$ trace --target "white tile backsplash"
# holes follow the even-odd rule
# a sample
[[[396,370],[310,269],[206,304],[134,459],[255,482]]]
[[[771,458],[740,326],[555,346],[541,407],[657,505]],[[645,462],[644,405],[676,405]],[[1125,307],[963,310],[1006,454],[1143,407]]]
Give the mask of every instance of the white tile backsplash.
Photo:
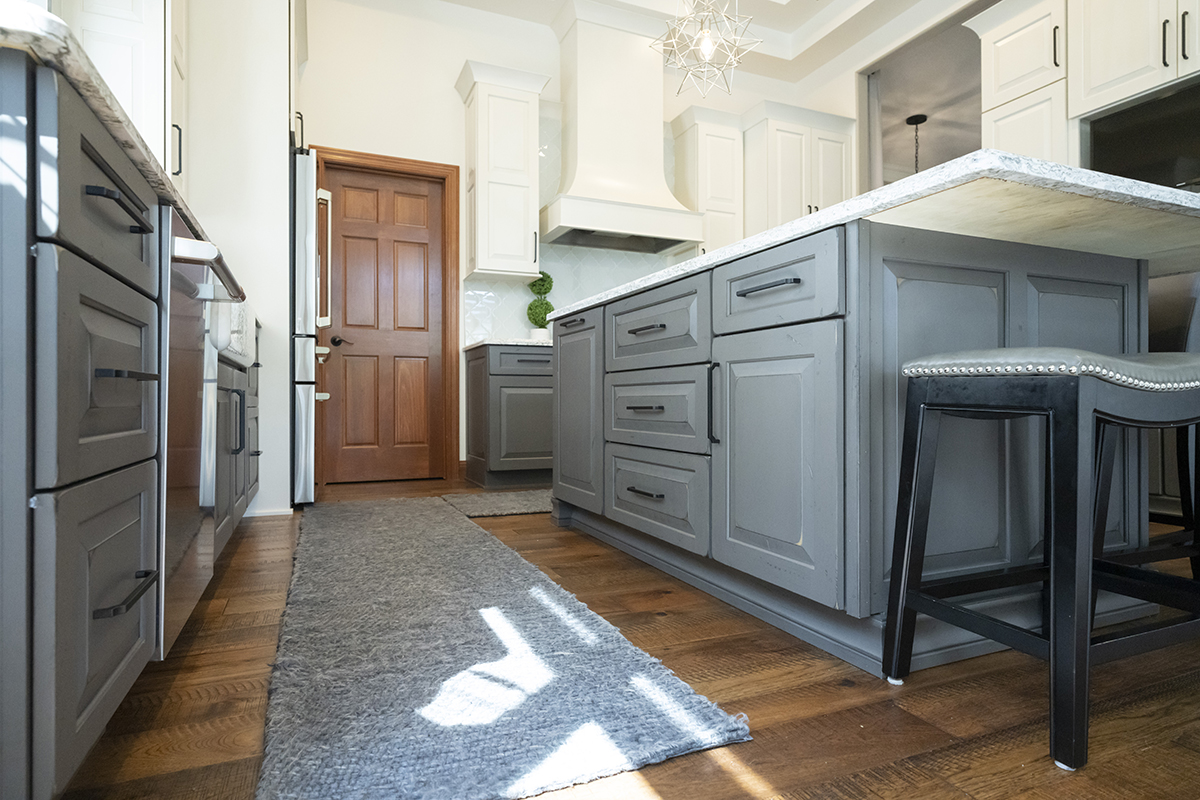
[[[665,256],[571,246],[547,244],[540,247],[541,268],[554,278],[554,287],[547,299],[558,309],[665,268],[670,265]],[[526,315],[527,305],[534,297],[526,284],[518,280],[480,277],[468,277],[463,283],[464,346],[490,339],[523,339],[528,337],[531,326]],[[544,206],[558,194],[561,175],[562,149],[561,122],[551,116],[539,119],[539,147],[544,156],[539,158],[539,181],[540,205]],[[664,138],[664,169],[667,186],[674,189],[674,141],[667,129]]]

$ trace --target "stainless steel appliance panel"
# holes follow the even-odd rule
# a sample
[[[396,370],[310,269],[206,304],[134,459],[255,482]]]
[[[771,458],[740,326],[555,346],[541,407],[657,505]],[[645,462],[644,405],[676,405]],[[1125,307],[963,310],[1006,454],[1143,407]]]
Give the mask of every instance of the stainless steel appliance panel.
[[[294,388],[295,418],[295,434],[294,447],[297,454],[315,452],[315,400],[316,387],[312,384],[297,384]],[[315,476],[313,459],[297,457],[294,462],[294,503],[311,503],[315,501]]]

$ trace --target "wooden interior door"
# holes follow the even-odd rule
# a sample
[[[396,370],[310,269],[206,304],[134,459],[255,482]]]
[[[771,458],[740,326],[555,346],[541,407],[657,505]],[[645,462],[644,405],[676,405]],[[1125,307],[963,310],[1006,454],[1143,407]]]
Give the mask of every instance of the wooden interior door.
[[[322,370],[320,389],[331,396],[323,405],[323,482],[348,482],[447,477],[444,441],[446,432],[442,354],[444,330],[442,307],[443,207],[441,181],[325,165],[324,184],[330,190],[331,240],[326,247],[331,275],[329,305],[332,325],[320,332],[320,344],[332,350]]]

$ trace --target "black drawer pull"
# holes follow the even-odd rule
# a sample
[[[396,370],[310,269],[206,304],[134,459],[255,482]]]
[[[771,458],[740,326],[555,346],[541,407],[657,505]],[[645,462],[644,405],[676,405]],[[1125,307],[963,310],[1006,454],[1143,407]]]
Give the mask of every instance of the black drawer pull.
[[[1181,56],[1183,60],[1190,60],[1190,57],[1187,52],[1187,18],[1189,14],[1189,11],[1184,11],[1181,16]]]
[[[799,285],[803,282],[801,278],[797,277],[784,278],[751,288],[740,290],[736,292],[736,297],[744,297],[754,293],[786,285]]]
[[[577,318],[571,320],[562,322],[561,325],[563,327],[572,327],[576,325],[582,324],[586,321],[585,318]]]
[[[247,426],[246,417],[246,390],[238,389],[231,389],[230,392],[239,396],[240,400],[239,405],[240,411],[239,418],[240,422],[238,430],[238,439],[239,443],[237,447],[231,450],[230,455],[235,455],[240,454],[245,450],[246,442],[246,430]]]
[[[105,619],[125,614],[135,606],[138,601],[151,587],[158,579],[158,570],[141,570],[136,572],[134,577],[141,580],[137,587],[118,605],[94,610],[92,619]]]
[[[154,233],[154,226],[142,217],[139,210],[118,190],[96,185],[85,185],[85,191],[87,195],[102,197],[116,202],[121,209],[135,221],[135,225],[130,226],[129,231],[133,233],[142,234]]]
[[[635,336],[658,330],[664,330],[668,327],[663,323],[653,323],[655,324],[646,325],[638,328],[630,329],[628,333]]]
[[[259,457],[261,456],[263,451],[259,450],[254,450],[256,451],[251,451],[247,454],[252,457]]]
[[[1058,52],[1058,33],[1060,26],[1053,26],[1052,35],[1052,62],[1054,67],[1060,67]]]
[[[250,365],[250,368],[261,368],[263,365],[259,362],[255,362]]]
[[[182,174],[183,168],[182,162],[183,132],[181,126],[173,122],[171,126],[177,132],[177,162],[178,166],[176,170],[171,173],[174,176],[178,176]]]
[[[93,371],[96,378],[125,378],[147,382],[158,381],[161,377],[155,373],[143,372],[131,370],[117,369],[98,368]]]
[[[1168,46],[1168,33],[1169,19],[1162,22],[1162,63],[1163,67],[1169,67],[1168,56],[1167,52]]]
[[[627,488],[628,492],[652,499],[659,500],[664,499],[665,495],[661,493],[655,493],[642,490],[632,486]]]
[[[713,407],[714,401],[713,392],[714,386],[713,375],[715,370],[720,366],[719,362],[711,362],[708,367],[708,410],[707,417],[708,437],[711,444],[721,444],[720,440],[714,434],[714,412]]]
[[[665,407],[662,405],[627,405],[626,408],[629,411],[637,411],[658,412],[665,411]]]
[[[518,358],[517,361],[519,363],[529,363],[550,364],[550,359],[548,358],[544,359],[526,358]]]

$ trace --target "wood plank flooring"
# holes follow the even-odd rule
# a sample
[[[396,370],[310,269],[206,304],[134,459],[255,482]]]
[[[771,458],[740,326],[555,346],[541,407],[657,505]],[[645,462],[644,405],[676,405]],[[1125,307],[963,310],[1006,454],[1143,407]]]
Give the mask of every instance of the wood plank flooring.
[[[1094,668],[1090,763],[1074,774],[1058,770],[1047,756],[1047,670],[1043,662],[1009,651],[914,673],[903,687],[894,687],[587,536],[553,526],[545,514],[475,520],[529,560],[727,712],[748,715],[753,741],[699,753],[541,796],[549,800],[722,800],[726,798],[884,800],[1171,798],[1200,797],[1200,640]],[[231,540],[214,580],[167,660],[147,667],[68,790],[69,798],[253,798],[261,758],[266,695],[299,522],[298,516],[246,520]],[[322,494],[323,503],[388,496],[420,496],[472,490],[460,481],[425,481],[332,487]]]

